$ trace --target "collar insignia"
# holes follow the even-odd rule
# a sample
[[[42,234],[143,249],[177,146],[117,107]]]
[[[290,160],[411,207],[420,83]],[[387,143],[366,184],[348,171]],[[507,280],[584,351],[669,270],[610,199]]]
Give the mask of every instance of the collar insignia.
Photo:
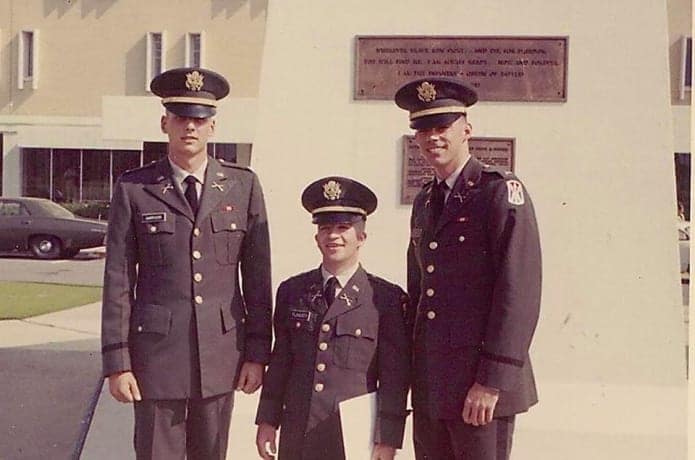
[[[200,91],[203,87],[204,81],[203,83],[204,76],[196,70],[187,74],[186,75],[186,81],[185,85],[189,90],[194,91]]]
[[[352,302],[346,293],[342,292],[339,297],[340,299],[345,301],[348,307],[352,305]]]
[[[166,184],[162,189],[162,194],[166,194],[168,191],[174,189],[173,185],[169,183],[170,184]]]
[[[213,181],[212,186],[212,188],[219,190],[221,192],[225,191],[224,190],[224,186]]]

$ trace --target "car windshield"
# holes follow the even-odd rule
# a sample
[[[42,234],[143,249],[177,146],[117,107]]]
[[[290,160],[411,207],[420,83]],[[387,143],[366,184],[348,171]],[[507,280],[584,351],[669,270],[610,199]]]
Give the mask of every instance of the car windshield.
[[[58,204],[51,201],[37,201],[36,205],[48,215],[59,218],[74,218],[74,214],[69,211]]]

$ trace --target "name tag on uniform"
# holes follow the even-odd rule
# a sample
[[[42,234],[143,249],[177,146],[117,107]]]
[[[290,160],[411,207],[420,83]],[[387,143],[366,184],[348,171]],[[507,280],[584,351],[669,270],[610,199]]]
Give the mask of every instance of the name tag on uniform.
[[[289,314],[290,321],[293,323],[295,328],[301,328],[303,324],[306,331],[313,331],[317,316],[316,314],[308,310],[290,309]]]
[[[312,319],[312,312],[307,310],[290,309],[289,312],[291,320],[295,321],[299,321],[310,322]]]
[[[144,223],[152,223],[165,222],[166,220],[166,213],[164,212],[160,212],[156,213],[143,213],[141,216],[141,222]]]

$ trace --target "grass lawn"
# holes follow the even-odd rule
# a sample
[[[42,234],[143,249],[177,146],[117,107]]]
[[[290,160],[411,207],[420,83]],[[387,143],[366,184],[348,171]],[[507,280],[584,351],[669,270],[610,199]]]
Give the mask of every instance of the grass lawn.
[[[62,310],[99,301],[101,297],[102,288],[98,287],[41,283],[0,281],[0,319],[18,319],[30,317]]]

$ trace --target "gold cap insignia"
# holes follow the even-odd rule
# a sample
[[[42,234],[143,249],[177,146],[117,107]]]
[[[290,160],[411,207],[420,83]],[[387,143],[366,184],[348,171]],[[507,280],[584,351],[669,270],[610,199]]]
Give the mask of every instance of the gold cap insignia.
[[[333,180],[331,180],[323,185],[323,194],[325,198],[332,201],[340,198],[342,191],[340,184]]]
[[[418,97],[421,101],[426,102],[430,102],[436,99],[436,90],[434,85],[428,82],[424,82],[419,86],[417,87]]]
[[[194,91],[200,91],[202,88],[204,83],[203,80],[204,76],[196,70],[192,72],[186,74],[186,82],[185,84],[188,89]]]

